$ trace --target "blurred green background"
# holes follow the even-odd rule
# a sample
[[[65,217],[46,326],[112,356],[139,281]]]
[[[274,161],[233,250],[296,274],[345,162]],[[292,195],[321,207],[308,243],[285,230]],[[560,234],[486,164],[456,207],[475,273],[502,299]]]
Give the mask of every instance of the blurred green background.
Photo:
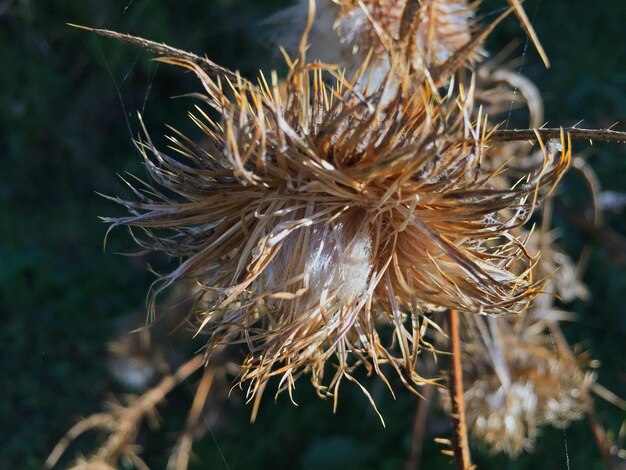
[[[131,140],[138,131],[137,110],[142,111],[152,135],[162,133],[164,124],[190,129],[186,114],[191,101],[170,97],[198,89],[191,77],[149,61],[152,55],[66,26],[68,22],[127,32],[207,55],[216,62],[253,77],[258,69],[281,65],[267,45],[267,33],[258,21],[288,2],[240,0],[132,0],[101,2],[74,0],[1,0],[0,9],[0,469],[37,469],[62,434],[81,417],[101,409],[101,403],[116,386],[105,369],[106,343],[117,335],[116,321],[144,308],[146,291],[153,278],[145,269],[148,261],[158,266],[163,260],[121,257],[114,253],[134,249],[124,230],[114,231],[103,253],[104,226],[97,216],[122,214],[120,209],[96,194],[129,195],[116,173],[145,176]],[[268,395],[256,424],[248,424],[251,409],[235,394],[219,427],[196,445],[193,468],[318,468],[401,469],[409,452],[416,397],[399,389],[396,401],[377,383],[368,383],[388,426],[384,429],[360,392],[347,384],[337,414],[333,415],[331,404],[316,398],[304,378],[298,383],[296,408],[283,396],[275,403]],[[626,111],[626,2],[621,0],[526,1],[525,6],[553,63],[552,69],[544,70],[530,44],[521,71],[533,79],[544,95],[549,124],[571,124],[584,118],[586,126],[603,127],[625,119]],[[566,326],[566,335],[600,359],[599,382],[626,398],[626,254],[624,213],[606,213],[607,230],[594,234],[557,212],[556,223],[561,229],[561,243],[575,259],[587,244],[592,250],[585,281],[593,294],[590,302],[568,306],[580,315],[578,323]],[[565,440],[572,468],[603,468],[588,426],[582,420],[564,431],[545,428],[534,453],[513,461],[474,450],[479,468],[566,468]],[[163,409],[164,429],[155,436],[142,436],[146,459],[153,468],[163,468],[166,453],[191,401],[191,387],[180,387]],[[584,145],[579,146],[606,191],[626,192],[626,145]],[[560,200],[569,210],[580,214],[590,204],[583,180],[573,173],[563,181]],[[516,21],[510,19],[489,39],[491,51],[521,37],[520,53],[527,42]],[[427,436],[423,468],[451,468],[449,459],[439,454],[440,447]],[[625,415],[600,402],[597,416],[615,433]],[[505,1],[483,1],[481,11],[489,18],[503,7]],[[89,435],[70,450],[70,457],[93,446],[95,436]]]

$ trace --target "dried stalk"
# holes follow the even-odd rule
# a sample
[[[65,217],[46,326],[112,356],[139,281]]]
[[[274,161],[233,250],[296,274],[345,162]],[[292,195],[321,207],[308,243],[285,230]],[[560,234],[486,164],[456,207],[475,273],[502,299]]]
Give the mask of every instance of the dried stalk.
[[[122,453],[129,440],[136,432],[144,416],[156,407],[174,387],[186,379],[203,365],[204,359],[203,355],[199,355],[194,357],[177,370],[175,374],[164,378],[159,385],[142,396],[129,408],[120,416],[120,420],[115,432],[99,450],[97,456],[106,461],[115,461]]]
[[[197,438],[199,421],[203,414],[203,409],[206,403],[208,395],[214,381],[216,372],[215,368],[207,367],[204,372],[199,384],[196,390],[193,403],[187,417],[184,431],[180,436],[174,450],[169,458],[167,469],[174,470],[187,469],[188,467],[194,439]]]
[[[44,464],[44,468],[49,469],[54,467],[71,442],[83,433],[91,429],[103,429],[112,432],[107,440],[93,456],[92,460],[100,464],[115,465],[121,456],[126,455],[132,459],[136,454],[127,455],[127,451],[132,444],[142,422],[145,417],[154,411],[155,407],[179,384],[185,380],[202,366],[204,362],[204,355],[197,355],[184,364],[173,374],[166,377],[155,387],[144,394],[129,406],[114,410],[110,413],[101,413],[79,423],[72,428],[61,441],[57,444]]]
[[[563,133],[570,136],[572,139],[581,140],[589,140],[619,142],[626,142],[626,132],[616,131],[609,129],[585,129],[574,127],[565,127],[561,128],[548,128],[526,129],[498,129],[491,133],[490,142],[503,142],[529,140],[536,140],[539,138],[543,140],[560,139]]]
[[[211,75],[216,75],[226,77],[237,80],[242,80],[238,74],[216,64],[205,57],[201,57],[192,53],[169,46],[165,44],[126,34],[104,29],[95,28],[69,23],[66,25],[88,31],[104,37],[113,39],[130,44],[139,48],[144,49],[163,56],[173,57],[191,62],[197,65],[203,70]]]
[[[613,456],[611,452],[611,444],[604,428],[593,412],[590,411],[586,414],[587,422],[591,430],[600,452],[602,460],[606,468],[609,469],[614,468],[613,463]]]
[[[450,333],[450,347],[452,358],[449,372],[450,382],[449,386],[452,406],[452,416],[454,427],[452,439],[452,449],[454,453],[456,465],[459,470],[467,470],[472,468],[468,439],[465,415],[464,396],[459,327],[459,316],[458,311],[451,308],[448,312],[448,318]]]
[[[53,468],[74,440],[75,441],[79,436],[92,429],[101,428],[105,428],[109,425],[110,421],[109,413],[98,413],[80,421],[71,428],[56,445],[48,457],[43,467],[45,470]]]

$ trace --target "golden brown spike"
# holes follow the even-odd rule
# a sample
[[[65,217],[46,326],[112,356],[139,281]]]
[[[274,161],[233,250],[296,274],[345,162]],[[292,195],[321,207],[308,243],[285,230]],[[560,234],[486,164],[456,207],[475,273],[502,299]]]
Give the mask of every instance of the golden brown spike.
[[[550,63],[546,53],[542,46],[530,21],[528,17],[519,0],[507,0],[508,2],[514,10],[522,25],[522,26],[530,38],[546,67],[548,68],[550,67]]]

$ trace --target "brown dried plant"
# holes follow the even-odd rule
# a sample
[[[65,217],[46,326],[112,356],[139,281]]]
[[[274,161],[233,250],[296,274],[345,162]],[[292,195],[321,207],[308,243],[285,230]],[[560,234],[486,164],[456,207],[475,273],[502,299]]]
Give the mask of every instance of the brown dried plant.
[[[141,246],[184,259],[178,268],[164,277],[158,291],[183,278],[193,278],[206,289],[206,311],[199,316],[199,328],[211,332],[210,346],[226,341],[244,341],[251,350],[243,366],[242,381],[251,381],[250,394],[259,391],[271,376],[281,376],[281,385],[289,389],[300,372],[307,371],[319,393],[336,395],[340,381],[359,363],[380,374],[379,363],[391,363],[410,388],[424,381],[413,372],[430,311],[453,308],[490,315],[521,311],[540,286],[527,269],[520,272],[519,265],[533,265],[519,240],[511,232],[527,221],[539,199],[555,185],[570,161],[568,148],[557,154],[544,150],[543,164],[505,188],[497,187],[490,180],[508,172],[506,165],[485,172],[482,162],[494,151],[481,117],[474,118],[473,88],[454,81],[452,76],[431,74],[436,83],[450,83],[447,94],[441,97],[430,81],[411,74],[397,74],[393,63],[380,86],[360,92],[354,84],[363,80],[363,71],[350,79],[322,64],[306,64],[304,48],[299,59],[293,61],[282,92],[276,81],[270,86],[262,77],[256,87],[240,78],[232,80],[217,69],[206,69],[190,60],[168,57],[157,60],[191,69],[199,78],[206,93],[202,100],[221,115],[216,122],[198,107],[194,119],[209,140],[201,147],[178,133],[171,137],[178,159],[157,150],[148,136],[137,144],[152,179],[165,190],[148,186],[147,193],[136,191],[139,201],[121,201],[133,214],[123,219],[106,219],[113,224],[144,228]],[[376,327],[381,321],[395,327],[395,348],[384,347]],[[335,355],[339,365],[329,384],[323,382],[326,360]],[[389,88],[396,90],[392,101],[386,106],[381,98]]]
[[[586,290],[579,280],[577,270],[570,259],[555,246],[550,231],[542,230],[528,235],[527,249],[532,253],[538,253],[541,245],[541,257],[534,267],[535,275],[550,278],[542,294],[536,297],[530,307],[519,315],[495,318],[466,316],[462,330],[463,344],[462,360],[464,376],[464,400],[466,404],[468,426],[473,438],[484,444],[493,452],[505,452],[513,457],[533,449],[542,426],[566,427],[572,421],[585,417],[594,408],[591,394],[596,376],[590,370],[591,361],[575,357],[560,335],[557,322],[574,319],[572,315],[559,309],[554,303],[556,294],[564,301],[586,296]],[[448,393],[443,389],[444,406],[450,408]]]
[[[569,420],[583,416],[593,406],[588,392],[593,383],[593,374],[585,374],[579,364],[566,353],[569,347],[563,342],[552,355],[553,340],[547,328],[559,328],[556,322],[569,317],[553,305],[556,293],[564,301],[586,296],[586,290],[578,280],[572,261],[556,248],[550,234],[543,230],[538,233],[524,233],[514,230],[518,237],[541,249],[527,248],[537,256],[543,253],[534,267],[535,279],[549,279],[540,297],[521,314],[505,319],[489,319],[490,330],[481,329],[480,334],[464,335],[466,346],[472,353],[463,355],[467,375],[465,381],[468,418],[476,436],[495,449],[503,449],[512,455],[531,448],[540,424],[566,425]],[[346,2],[321,2],[323,20],[313,31],[317,40],[311,53],[321,60],[338,60],[345,64],[361,63],[368,53],[374,57],[369,65],[380,77],[390,68],[389,51],[404,48],[413,68],[427,75],[433,67],[439,66],[470,43],[475,6],[462,2],[446,1],[418,2]],[[475,65],[476,80],[475,91],[476,102],[483,104],[492,123],[501,118],[515,105],[527,107],[530,116],[529,131],[498,131],[492,136],[509,142],[497,146],[483,165],[495,170],[501,165],[508,165],[518,170],[492,177],[492,185],[504,189],[514,183],[512,178],[541,168],[545,148],[538,151],[520,138],[532,139],[540,134],[548,138],[560,137],[560,130],[536,130],[544,122],[542,101],[539,91],[527,78],[499,64],[506,52],[487,62],[481,63],[479,49],[474,47],[474,56],[465,57],[456,64]],[[274,17],[273,22],[289,19],[292,24],[305,16],[305,2],[301,2]],[[519,3],[510,2],[546,63],[547,59]],[[572,129],[579,137],[602,138],[618,137],[609,130],[595,131]],[[481,317],[469,316],[466,323],[482,325]],[[560,404],[560,412],[551,412],[549,404]],[[518,349],[528,354],[507,356],[504,351],[512,354]],[[331,47],[318,47],[332,41],[339,43]],[[506,399],[494,405],[494,396]],[[290,40],[288,31],[279,40]],[[558,147],[558,142],[549,142],[548,147]],[[469,461],[469,452],[459,460]],[[480,112],[480,107],[474,104],[474,112]],[[522,399],[529,406],[524,410]]]
[[[503,451],[514,457],[525,451],[532,450],[539,433],[539,427],[547,424],[557,427],[566,427],[571,421],[583,418],[593,405],[588,395],[595,376],[590,373],[586,374],[578,363],[570,361],[562,351],[557,351],[549,334],[545,329],[537,332],[538,326],[525,332],[515,331],[514,325],[491,318],[485,322],[485,319],[475,319],[475,324],[480,324],[482,328],[466,327],[471,333],[481,338],[466,342],[468,348],[463,356],[465,386],[464,399],[466,403],[468,427],[474,438],[481,441],[494,451]]]
[[[462,0],[320,2],[319,23],[315,20],[315,2],[311,0],[293,58],[284,51],[289,72],[280,83],[275,73],[252,82],[206,59],[162,44],[105,30],[92,31],[157,52],[157,61],[193,71],[203,88],[191,118],[202,132],[201,141],[171,129],[169,153],[159,150],[145,130],[136,143],[151,180],[133,187],[134,199],[110,198],[128,209],[130,216],[104,219],[113,226],[128,226],[139,246],[181,260],[175,270],[160,277],[152,298],[176,283],[193,282],[198,298],[191,323],[209,338],[203,359],[198,356],[131,405],[79,424],[68,437],[92,427],[108,429],[110,438],[90,462],[113,466],[123,456],[142,466],[133,443],[140,423],[173,386],[205,363],[212,364],[215,352],[234,343],[248,348],[236,382],[247,385],[248,398],[259,400],[270,378],[278,376],[278,390],[292,392],[296,378],[307,374],[319,395],[333,398],[336,407],[342,379],[356,382],[352,371],[360,365],[391,387],[385,372],[393,370],[412,392],[436,381],[415,371],[423,351],[436,351],[431,332],[442,330],[430,314],[438,311],[461,312],[465,318],[464,338],[470,426],[489,443],[514,453],[530,445],[538,419],[526,413],[521,442],[495,444],[495,426],[481,426],[481,407],[471,400],[504,383],[489,345],[499,340],[511,382],[525,387],[540,374],[551,383],[555,371],[554,354],[538,337],[546,329],[529,327],[535,337],[509,333],[516,323],[498,318],[506,314],[523,314],[546,285],[540,257],[526,246],[530,235],[521,229],[568,168],[571,156],[569,137],[563,130],[504,131],[484,114],[483,103],[496,114],[507,94],[501,90],[515,83],[511,75],[477,71],[477,63],[484,55],[482,43],[497,23],[514,10],[542,54],[542,50],[518,1],[509,0],[512,8],[482,29],[475,19],[475,5]],[[185,468],[200,413],[212,379],[206,371],[171,465]],[[340,67],[306,59],[309,53],[318,60],[320,33],[331,28],[338,34]],[[572,386],[563,386],[565,395],[553,421],[563,422],[586,407],[567,394],[583,382],[581,369],[571,370]],[[590,130],[591,135],[615,139],[623,134]],[[463,384],[460,365],[454,370],[460,395]],[[540,142],[537,150],[516,142],[528,139]],[[48,462],[52,465],[68,443],[64,441]],[[469,465],[469,453],[460,460],[460,467]],[[467,335],[479,328],[479,340]],[[557,141],[544,146],[542,136]],[[492,375],[472,376],[479,369]],[[282,21],[289,13],[273,18]]]
[[[401,0],[370,0],[366,1],[350,0],[325,0],[316,2],[316,21],[311,28],[309,58],[339,64],[353,71],[359,68],[369,54],[373,54],[372,67],[388,68],[390,64],[388,51],[402,44],[409,48],[410,61],[416,70],[424,71],[426,66],[439,66],[469,43],[474,29],[475,5],[470,5],[464,0],[431,0],[420,2]],[[307,23],[309,7],[309,0],[300,0],[292,6],[277,13],[266,21],[273,26],[271,35],[273,40],[294,54],[299,46],[299,34]],[[467,56],[476,58],[481,53],[478,48]]]
[[[373,54],[373,66],[377,68],[388,68],[390,64],[388,55],[391,49],[406,48],[408,61],[416,71],[427,72],[427,68],[440,66],[459,53],[457,58],[471,64],[484,55],[484,50],[472,42],[476,39],[483,40],[482,34],[487,31],[478,27],[475,17],[479,1],[455,0],[320,0],[316,2],[317,16],[316,21],[311,27],[311,37],[309,55],[312,59],[341,64],[349,70],[357,70],[368,55]],[[310,6],[309,0],[298,0],[292,6],[277,13],[266,21],[273,27],[271,35],[274,41],[295,54],[300,45],[300,33],[307,23]],[[545,53],[519,0],[508,0],[511,9],[519,19],[545,63],[549,63]]]
[[[44,468],[51,468],[55,466],[72,441],[89,430],[97,430],[105,432],[108,436],[99,448],[88,457],[80,457],[72,468],[76,470],[108,470],[117,468],[118,463],[126,462],[141,470],[149,468],[139,456],[141,448],[135,444],[136,437],[139,432],[144,420],[149,422],[153,427],[158,423],[157,405],[170,393],[172,389],[188,378],[193,373],[202,367],[204,360],[203,355],[197,355],[181,366],[175,373],[164,377],[159,384],[128,404],[113,403],[109,404],[110,411],[95,414],[76,424],[57,445],[53,450],[45,463]],[[206,369],[205,376],[211,376],[217,372],[212,367]]]

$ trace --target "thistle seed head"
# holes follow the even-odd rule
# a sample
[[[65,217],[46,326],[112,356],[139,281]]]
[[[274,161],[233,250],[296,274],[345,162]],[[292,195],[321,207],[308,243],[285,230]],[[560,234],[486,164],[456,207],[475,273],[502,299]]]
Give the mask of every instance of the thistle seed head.
[[[474,28],[475,5],[463,0],[429,0],[418,2],[402,0],[323,0],[316,2],[315,22],[311,28],[310,39],[311,46],[308,52],[309,59],[340,64],[350,72],[356,72],[364,62],[369,61],[370,71],[377,72],[373,78],[381,79],[391,65],[390,55],[404,55],[414,71],[421,73],[430,68],[441,66],[470,42]],[[309,0],[300,0],[290,7],[273,15],[267,22],[273,26],[274,36],[272,40],[294,54],[298,51],[301,31],[305,28],[309,12]],[[476,47],[465,58],[464,64],[471,64],[484,55],[481,47]]]
[[[414,369],[430,320],[426,313],[446,309],[493,315],[521,312],[542,284],[532,276],[533,260],[513,232],[526,222],[543,196],[551,190],[567,167],[571,155],[565,141],[560,153],[542,149],[542,163],[524,174],[510,175],[507,163],[490,170],[486,164],[498,147],[490,142],[490,130],[474,104],[474,86],[457,81],[447,67],[434,69],[428,77],[408,73],[402,57],[392,54],[382,80],[373,81],[366,63],[349,79],[329,65],[307,63],[302,49],[298,60],[287,60],[291,71],[281,85],[274,74],[270,83],[262,76],[256,85],[210,62],[165,56],[158,60],[194,71],[204,88],[203,103],[219,117],[213,120],[201,106],[192,117],[206,137],[200,144],[175,131],[170,138],[175,155],[163,153],[147,136],[137,144],[153,182],[146,191],[135,191],[139,201],[120,201],[132,214],[109,222],[144,229],[136,238],[141,245],[182,260],[177,269],[163,276],[157,292],[183,279],[193,279],[205,293],[197,327],[209,333],[211,346],[224,341],[245,343],[249,350],[241,380],[250,380],[253,395],[271,376],[282,376],[282,387],[289,389],[300,372],[308,372],[321,394],[334,390],[358,363],[381,375],[380,364],[390,363],[409,387],[423,382]],[[338,367],[328,386],[323,379],[325,363],[335,355]],[[395,330],[392,345],[384,345],[377,330],[384,323]],[[436,84],[447,83],[447,89],[436,88]]]
[[[425,80],[418,93],[409,96],[404,78],[389,72],[384,83],[396,82],[399,91],[393,105],[382,110],[377,106],[385,84],[366,97],[353,86],[355,82],[319,65],[293,65],[283,92],[261,79],[258,86],[212,78],[195,63],[165,57],[160,60],[194,70],[205,89],[204,102],[221,114],[218,122],[199,109],[194,119],[209,140],[201,146],[178,134],[170,138],[179,156],[175,158],[157,149],[148,138],[138,144],[151,177],[160,187],[147,196],[137,191],[141,201],[124,201],[133,215],[111,222],[145,228],[142,245],[183,259],[181,265],[162,279],[161,289],[183,278],[193,278],[206,289],[206,309],[198,320],[216,342],[235,335],[251,347],[244,377],[261,384],[274,374],[290,377],[302,369],[312,370],[314,381],[320,388],[324,362],[332,355],[339,355],[339,378],[352,362],[398,362],[415,383],[413,368],[426,322],[423,313],[448,308],[487,314],[519,312],[539,289],[529,269],[518,269],[530,264],[520,242],[508,233],[526,220],[541,194],[555,183],[567,165],[569,152],[554,156],[546,151],[544,166],[507,188],[496,187],[490,183],[495,174],[483,171],[481,163],[490,153],[488,132],[472,119],[472,90],[459,89],[439,100]],[[395,326],[401,357],[396,358],[382,346],[375,326],[381,322]]]
[[[473,362],[466,356],[465,368],[467,387],[464,394],[466,404],[468,427],[474,438],[484,443],[494,452],[505,452],[513,457],[533,449],[542,426],[548,425],[561,428],[567,427],[571,421],[581,419],[592,405],[589,395],[590,388],[594,381],[594,375],[582,371],[580,365],[561,356],[555,351],[548,334],[518,336],[502,331],[500,348],[503,354],[502,368],[497,367],[487,351],[480,356],[485,360]]]

